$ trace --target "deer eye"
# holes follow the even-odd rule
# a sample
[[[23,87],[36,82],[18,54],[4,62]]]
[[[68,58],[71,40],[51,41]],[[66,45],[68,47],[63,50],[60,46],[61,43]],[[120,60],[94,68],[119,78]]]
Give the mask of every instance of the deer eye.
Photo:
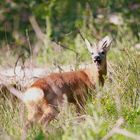
[[[94,55],[94,52],[91,52],[91,55]]]
[[[103,51],[100,53],[103,55],[106,53]]]

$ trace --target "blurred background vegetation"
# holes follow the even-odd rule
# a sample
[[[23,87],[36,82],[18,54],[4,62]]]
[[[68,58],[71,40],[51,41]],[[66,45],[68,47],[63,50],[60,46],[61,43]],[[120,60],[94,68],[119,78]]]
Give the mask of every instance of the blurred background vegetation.
[[[106,35],[111,35],[113,38],[113,42],[111,50],[108,55],[108,71],[109,75],[106,81],[104,88],[97,92],[97,96],[95,93],[87,103],[85,113],[85,119],[82,120],[78,119],[73,106],[67,107],[62,110],[57,119],[50,124],[47,129],[47,134],[43,127],[35,124],[30,130],[26,139],[44,140],[46,139],[51,140],[61,139],[64,140],[93,140],[91,139],[99,140],[109,133],[115,125],[119,118],[123,118],[123,122],[121,128],[124,130],[114,134],[113,133],[110,139],[116,140],[139,139],[135,136],[140,135],[140,0],[35,0],[0,0],[0,67],[14,67],[18,59],[23,58],[17,63],[20,65],[24,63],[25,67],[31,65],[41,67],[46,67],[52,65],[59,64],[57,65],[80,64],[86,61],[90,62],[90,57],[86,50],[85,45],[79,33],[79,29],[83,36],[92,42],[100,39]],[[9,92],[1,89],[0,96],[0,121],[0,139],[4,140],[11,139],[20,139],[22,134],[22,130],[25,120],[24,108],[21,103],[14,101],[12,95],[9,97]],[[125,134],[120,133],[125,131]]]
[[[140,38],[140,4],[139,0],[132,0],[134,1],[126,0],[75,0],[35,0],[1,0],[0,5],[0,50],[9,53],[15,56],[24,55],[25,59],[31,56],[37,58],[37,62],[41,63],[46,62],[48,63],[56,60],[61,63],[63,63],[62,58],[54,56],[53,51],[57,51],[63,54],[63,50],[67,50],[61,47],[74,49],[72,56],[78,53],[81,45],[81,39],[79,36],[78,28],[84,36],[90,40],[99,39],[107,34],[111,34],[115,39],[119,36],[122,40],[124,36],[130,34],[133,39],[137,43]],[[50,55],[52,52],[52,57],[50,61],[48,54]],[[57,44],[53,44],[52,41],[56,43]]]

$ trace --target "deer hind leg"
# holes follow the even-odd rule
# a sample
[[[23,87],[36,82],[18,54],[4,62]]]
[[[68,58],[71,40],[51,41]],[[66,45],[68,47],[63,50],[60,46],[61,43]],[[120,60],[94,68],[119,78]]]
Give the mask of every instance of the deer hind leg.
[[[38,106],[41,101],[42,101],[44,97],[44,93],[43,90],[39,89],[41,88],[36,88],[34,87],[29,89],[24,93],[23,97],[23,101],[25,104],[27,108],[28,116],[28,120],[27,120],[25,125],[23,129],[22,136],[22,138],[20,139],[24,140],[26,139],[27,133],[28,130],[31,124],[36,121],[37,122],[41,117],[43,113],[42,112],[39,106]]]
[[[26,121],[32,124],[34,122],[38,122],[43,114],[43,113],[40,106],[38,105],[40,104],[35,104],[29,107],[27,107],[28,111],[28,121]],[[27,124],[28,124],[28,123],[27,122]]]
[[[43,113],[43,114],[40,119],[39,122],[45,126],[46,127],[50,121],[54,119],[58,113],[54,107],[46,102],[45,100],[41,108]]]
[[[27,107],[28,117],[23,129],[22,132],[21,140],[26,140],[28,130],[33,123],[38,121],[41,117],[43,113],[42,112],[38,106],[34,104],[29,104],[31,105],[27,105]]]

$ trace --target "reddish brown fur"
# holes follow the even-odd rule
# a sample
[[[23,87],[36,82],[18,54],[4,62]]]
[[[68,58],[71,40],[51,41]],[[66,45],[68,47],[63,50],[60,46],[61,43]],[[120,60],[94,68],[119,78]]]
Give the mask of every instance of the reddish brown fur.
[[[73,103],[78,107],[76,108],[82,107],[85,103],[86,97],[88,93],[87,90],[90,88],[95,88],[96,84],[100,84],[100,82],[102,86],[104,83],[104,75],[106,75],[107,68],[106,63],[106,54],[103,58],[101,65],[101,69],[97,68],[97,64],[93,62],[93,66],[92,64],[91,68],[77,71],[60,73],[53,73],[43,78],[38,79],[25,93],[24,96],[24,101],[27,107],[28,111],[28,118],[29,122],[37,121],[47,125],[49,121],[50,121],[55,117],[58,112],[57,108],[58,106],[63,104],[64,96],[65,95],[66,95],[68,102]],[[107,48],[110,44],[109,40],[106,40],[109,38],[102,40],[104,41],[99,43],[104,47],[96,49],[96,53],[100,53],[99,51],[104,49],[105,52]],[[91,50],[90,46],[88,46],[89,51]]]
[[[35,82],[31,87],[37,87],[42,89],[44,93],[45,97],[48,101],[49,104],[53,104],[54,96],[56,96],[58,98],[64,94],[67,94],[68,103],[69,102],[75,103],[75,99],[73,94],[76,94],[76,96],[82,95],[84,90],[91,87],[92,85],[92,84],[89,79],[87,75],[84,71],[80,70],[82,71],[67,72],[63,73],[53,73],[50,75],[46,77],[40,79]],[[53,85],[54,87],[56,89],[53,89]],[[60,92],[62,93],[57,93]],[[51,94],[50,96],[48,95]]]
[[[77,108],[82,107],[85,101],[85,94],[87,93],[87,89],[92,87],[93,85],[90,81],[87,74],[83,71],[82,70],[80,71],[69,72],[61,73],[53,73],[48,76],[45,77],[38,80],[34,83],[33,84],[30,89],[35,88],[33,87],[43,90],[44,95],[42,99],[38,101],[34,102],[30,101],[27,103],[26,103],[28,110],[29,114],[28,115],[28,120],[32,121],[36,121],[43,122],[47,120],[48,121],[51,119],[53,119],[55,116],[58,104],[62,104],[63,102],[63,95],[65,94],[67,98],[68,102],[69,102],[73,103],[77,105]],[[47,119],[42,119],[42,117],[45,111],[48,113],[48,111],[46,111],[48,108],[49,107],[52,112],[51,114],[50,112],[50,118],[47,117],[49,115],[46,115],[46,118]]]
[[[79,71],[70,72],[60,73],[53,73],[48,76],[45,77],[37,80],[27,91],[33,88],[37,88],[42,90],[43,92],[43,97],[40,98],[42,99],[35,101],[29,100],[29,102],[27,101],[26,105],[29,113],[28,114],[28,120],[31,122],[37,121],[47,125],[49,121],[53,119],[56,116],[57,112],[57,106],[63,104],[63,95],[66,95],[68,102],[73,103],[76,105],[78,110],[84,105],[86,100],[87,94],[88,92],[86,91],[90,88],[95,88],[96,81],[91,80],[91,78],[89,78],[89,75],[95,79],[97,78],[92,76],[95,76],[90,75],[90,71],[86,70],[81,70]],[[101,82],[103,81],[101,80],[100,80]],[[34,96],[34,94],[31,95]]]

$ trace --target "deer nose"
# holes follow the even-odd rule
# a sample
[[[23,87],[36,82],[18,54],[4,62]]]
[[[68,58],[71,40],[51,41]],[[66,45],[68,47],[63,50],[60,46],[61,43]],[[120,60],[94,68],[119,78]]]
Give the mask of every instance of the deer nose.
[[[100,61],[101,60],[100,56],[95,56],[94,59],[96,61]]]

